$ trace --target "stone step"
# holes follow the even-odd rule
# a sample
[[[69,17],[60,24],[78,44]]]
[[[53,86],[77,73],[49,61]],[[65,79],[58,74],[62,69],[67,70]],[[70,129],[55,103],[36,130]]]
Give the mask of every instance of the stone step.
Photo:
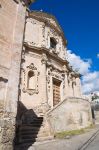
[[[43,126],[41,125],[34,125],[30,126],[23,126],[19,127],[19,131],[26,130],[37,130]]]
[[[43,120],[43,117],[34,117],[30,115],[28,116],[31,118],[33,118],[33,120]]]
[[[32,146],[33,142],[31,143],[32,142],[28,143],[23,143],[16,145],[14,150],[26,150],[27,149],[28,150],[29,147]]]
[[[23,134],[38,134],[39,132],[39,130],[28,130],[24,131],[25,130],[21,131],[20,130],[19,135],[21,134],[25,135]]]
[[[49,135],[45,132],[46,133],[40,133],[36,134],[34,133],[30,134],[26,133],[28,134],[23,133],[25,134],[20,134],[20,137],[24,139],[25,138],[29,138],[27,137],[31,138],[35,138],[48,136]]]
[[[33,139],[37,138],[37,135],[33,134],[35,135],[26,135],[22,136],[21,134],[21,139]]]
[[[33,126],[35,124],[39,125],[37,124],[42,125],[42,122],[32,122],[34,123],[26,124],[21,125],[24,126]]]
[[[22,139],[19,139],[19,144],[25,143],[26,145],[26,143],[29,144],[34,144],[32,143],[36,142],[36,138],[30,139],[26,139],[28,138],[24,139],[26,138]]]
[[[44,137],[40,137],[36,138],[36,142],[40,142],[48,140],[51,140],[55,137],[51,136],[42,136]]]
[[[52,140],[53,138],[53,136],[43,136],[41,137],[36,137],[30,138],[32,137],[27,137],[21,138],[20,143],[28,143],[41,142],[47,140]]]

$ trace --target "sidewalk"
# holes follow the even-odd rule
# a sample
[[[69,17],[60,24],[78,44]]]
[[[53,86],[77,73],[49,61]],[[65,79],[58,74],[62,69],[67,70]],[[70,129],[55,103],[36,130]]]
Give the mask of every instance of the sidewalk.
[[[35,143],[32,147],[29,148],[29,150],[84,150],[84,146],[85,148],[86,146],[90,141],[94,139],[94,138],[99,132],[99,125],[97,125],[92,129],[90,129],[90,131],[86,133],[79,135],[73,136],[69,139],[58,139],[47,141]]]

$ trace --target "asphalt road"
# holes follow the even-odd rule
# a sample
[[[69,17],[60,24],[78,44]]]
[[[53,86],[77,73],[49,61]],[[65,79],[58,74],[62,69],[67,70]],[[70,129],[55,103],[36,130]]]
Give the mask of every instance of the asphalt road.
[[[83,150],[99,150],[99,133],[94,140]]]
[[[99,126],[96,127],[92,129],[90,129],[90,132],[87,132],[84,134],[79,135],[71,137],[70,139],[59,139],[51,140],[42,142],[38,143],[40,142],[34,144],[30,147],[29,148],[28,150],[99,150]]]

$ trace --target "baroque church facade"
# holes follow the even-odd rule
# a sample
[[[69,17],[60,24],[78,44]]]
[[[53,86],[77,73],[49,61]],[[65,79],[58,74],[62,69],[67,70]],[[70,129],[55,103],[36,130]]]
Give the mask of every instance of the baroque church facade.
[[[29,12],[26,21],[25,33],[24,38],[24,45],[22,54],[21,75],[21,96],[20,98],[22,103],[28,108],[34,108],[40,105],[47,104],[52,110],[55,105],[56,105],[68,97],[80,97],[82,96],[81,91],[80,78],[80,74],[73,71],[68,62],[66,59],[66,41],[62,30],[56,21],[56,19],[52,16],[48,14],[41,12]]]
[[[79,129],[87,127],[92,123],[90,104],[87,100],[83,98],[81,91],[80,74],[74,71],[66,59],[67,54],[66,53],[67,40],[65,39],[64,34],[55,17],[46,13],[42,12],[35,11],[31,12],[25,7],[31,1],[18,1],[9,0],[6,2],[2,0],[0,11],[1,11],[0,24],[1,35],[0,36],[0,99],[0,145],[2,149],[7,148],[9,150],[13,149],[12,143],[22,143],[39,141],[53,138],[55,134],[59,132]],[[12,18],[12,19],[7,22],[7,18]],[[35,136],[34,138],[35,131],[37,131]]]

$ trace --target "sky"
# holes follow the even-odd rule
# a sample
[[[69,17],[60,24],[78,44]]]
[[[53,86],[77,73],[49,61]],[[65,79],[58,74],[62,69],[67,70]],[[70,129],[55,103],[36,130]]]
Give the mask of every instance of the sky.
[[[68,42],[67,51],[67,58],[70,63],[73,67],[73,69],[78,71],[83,75],[81,79],[82,86],[82,90],[84,94],[88,94],[95,91],[99,91],[99,0],[38,0],[30,6],[31,11],[32,10],[41,10],[45,12],[49,13],[55,16],[63,30],[63,31]]]

